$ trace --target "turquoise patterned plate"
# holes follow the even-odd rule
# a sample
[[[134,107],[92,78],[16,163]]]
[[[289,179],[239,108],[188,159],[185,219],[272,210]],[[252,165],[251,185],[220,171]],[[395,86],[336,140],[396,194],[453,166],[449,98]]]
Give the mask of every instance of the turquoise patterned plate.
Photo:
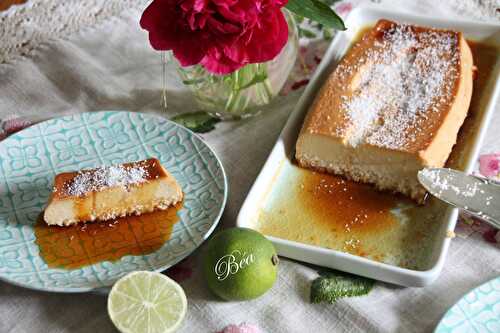
[[[500,332],[500,276],[478,287],[471,291],[459,300],[444,316],[436,329],[436,333],[462,332],[491,333],[496,333]]]
[[[138,113],[108,111],[79,114],[42,122],[19,132],[0,142],[0,279],[29,288],[62,292],[81,292],[112,285],[118,278],[133,270],[150,270],[161,271],[177,263],[196,249],[216,227],[225,205],[227,196],[227,182],[223,168],[215,153],[206,145],[202,139],[186,129],[161,117]],[[141,256],[126,256],[115,262],[106,261],[72,270],[50,269],[39,255],[39,250],[34,237],[33,226],[38,215],[46,204],[55,174],[62,172],[145,159],[153,156],[158,158],[179,182],[185,194],[184,206],[178,213],[180,220],[174,227],[170,240],[154,253]]]

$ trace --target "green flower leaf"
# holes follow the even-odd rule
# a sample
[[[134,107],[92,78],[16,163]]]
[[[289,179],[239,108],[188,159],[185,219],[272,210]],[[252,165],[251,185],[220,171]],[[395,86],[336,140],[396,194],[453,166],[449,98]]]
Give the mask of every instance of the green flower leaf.
[[[216,127],[214,125],[220,121],[220,120],[214,117],[203,111],[197,111],[199,112],[183,113],[175,116],[170,119],[177,123],[186,127],[194,132],[201,133],[205,133],[211,131]]]
[[[296,14],[310,19],[319,23],[327,27],[333,28],[337,30],[346,30],[343,20],[326,4],[318,0],[289,0],[286,6],[287,9]]]
[[[311,292],[310,297],[311,303],[335,303],[338,299],[346,297],[360,296],[368,294],[374,286],[375,281],[370,279],[346,273],[334,271],[326,271],[320,272],[320,276],[313,281],[311,287]]]

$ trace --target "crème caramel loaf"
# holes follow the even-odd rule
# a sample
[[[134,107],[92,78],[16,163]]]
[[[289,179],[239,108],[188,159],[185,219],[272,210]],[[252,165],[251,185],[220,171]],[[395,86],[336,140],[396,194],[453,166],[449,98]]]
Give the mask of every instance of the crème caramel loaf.
[[[102,221],[133,214],[140,214],[153,211],[157,209],[165,209],[181,201],[183,197],[182,190],[174,178],[166,169],[162,167],[158,159],[153,158],[142,161],[75,172],[63,173],[56,175],[53,191],[44,214],[45,222],[50,225],[66,226],[82,222],[98,220]]]
[[[379,189],[402,193],[418,201],[422,201],[426,193],[417,181],[417,172],[425,167],[443,167],[456,141],[458,132],[466,117],[472,93],[473,79],[473,61],[471,51],[462,33],[449,30],[441,30],[380,20],[342,59],[318,94],[305,120],[296,145],[296,158],[300,166],[341,175],[356,181],[374,184]]]

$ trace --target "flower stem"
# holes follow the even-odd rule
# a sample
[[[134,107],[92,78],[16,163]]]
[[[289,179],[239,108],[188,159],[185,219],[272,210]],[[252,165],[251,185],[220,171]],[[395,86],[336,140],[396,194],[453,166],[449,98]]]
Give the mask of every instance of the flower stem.
[[[267,72],[267,68],[266,64],[261,64],[263,72],[264,76],[265,74],[266,79],[263,80],[263,85],[267,94],[267,99],[266,103],[268,103],[271,99],[273,95],[272,90]]]
[[[167,111],[167,70],[166,68],[168,60],[167,59],[167,53],[168,52],[165,51],[161,52],[162,68],[162,105],[164,109],[164,111]]]
[[[230,75],[230,93],[227,101],[225,107],[225,112],[230,112],[230,113],[234,112],[235,106],[237,103],[240,95],[239,82],[239,69],[231,74]]]

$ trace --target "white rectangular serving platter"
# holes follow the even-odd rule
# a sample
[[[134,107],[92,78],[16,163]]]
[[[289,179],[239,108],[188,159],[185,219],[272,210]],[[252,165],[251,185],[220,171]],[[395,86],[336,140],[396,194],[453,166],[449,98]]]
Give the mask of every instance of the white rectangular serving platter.
[[[332,42],[323,59],[288,120],[280,136],[242,206],[237,219],[237,227],[255,228],[260,209],[264,204],[266,194],[276,178],[277,171],[284,160],[292,161],[296,140],[304,118],[317,92],[325,80],[348,49],[359,30],[369,25],[374,25],[378,19],[383,18],[400,22],[462,31],[467,39],[478,41],[486,41],[490,44],[500,46],[500,25],[468,21],[449,20],[411,15],[406,13],[393,12],[371,7],[359,7],[351,12],[345,22],[348,30],[338,33]],[[425,270],[416,270],[399,267],[343,252],[269,236],[266,236],[274,243],[279,255],[301,261],[344,271],[363,276],[404,286],[424,286],[433,282],[440,275],[451,240],[447,235],[447,231],[453,231],[457,222],[458,210],[447,206],[441,220],[435,222],[440,224],[437,237],[431,247],[430,263]],[[470,149],[465,157],[463,171],[469,172],[473,170],[479,151],[480,146],[500,92],[500,79],[498,75],[492,90],[491,99],[486,103],[482,118],[479,122],[479,130],[470,136]],[[498,60],[495,69],[497,75],[500,65]]]

